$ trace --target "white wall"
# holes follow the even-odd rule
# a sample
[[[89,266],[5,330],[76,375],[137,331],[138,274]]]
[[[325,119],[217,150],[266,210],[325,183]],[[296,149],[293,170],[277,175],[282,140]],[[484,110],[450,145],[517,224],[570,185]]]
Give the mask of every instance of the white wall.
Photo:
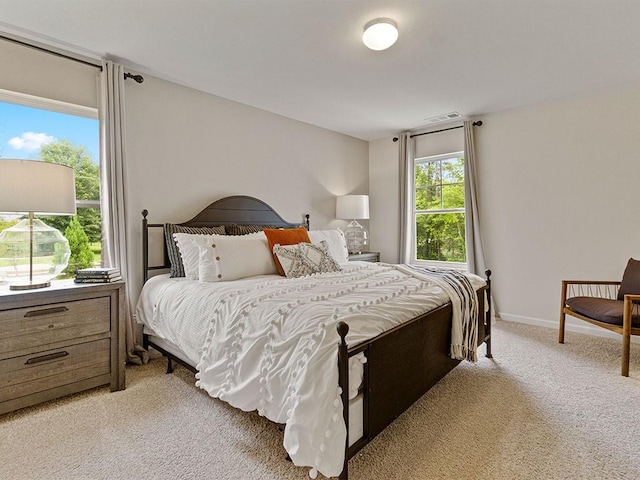
[[[141,214],[141,210],[148,209],[150,223],[183,222],[191,218],[211,202],[228,195],[240,194],[254,196],[268,203],[287,221],[301,222],[305,213],[310,213],[312,229],[341,226],[347,223],[335,220],[335,196],[350,193],[368,194],[368,142],[316,127],[151,77],[146,75],[144,84],[126,81],[126,127],[128,198],[127,220],[132,235],[129,241],[130,260],[134,275],[134,291],[138,291],[141,280]]]
[[[503,319],[550,322],[556,326],[560,305],[560,284],[562,279],[620,279],[629,256],[640,258],[640,224],[636,217],[640,199],[637,192],[640,178],[640,128],[636,120],[640,107],[640,86],[622,91],[489,115],[484,118],[485,124],[477,133],[480,180],[480,208],[486,246],[487,263],[494,271],[494,282],[500,315]]]
[[[475,129],[479,167],[479,205],[488,267],[493,270],[493,287],[499,315],[504,319],[556,326],[559,313],[561,280],[574,278],[595,279],[620,279],[628,257],[640,258],[640,226],[636,214],[640,199],[638,192],[640,177],[640,128],[636,115],[640,108],[640,85],[623,90],[483,116],[484,126]],[[397,146],[390,138],[370,143],[370,192],[373,206],[371,224],[372,246],[383,242],[388,252],[397,251],[397,236],[385,230],[397,225],[397,204],[377,201],[397,196]],[[378,181],[389,176],[390,182]],[[583,322],[571,322],[582,327]]]

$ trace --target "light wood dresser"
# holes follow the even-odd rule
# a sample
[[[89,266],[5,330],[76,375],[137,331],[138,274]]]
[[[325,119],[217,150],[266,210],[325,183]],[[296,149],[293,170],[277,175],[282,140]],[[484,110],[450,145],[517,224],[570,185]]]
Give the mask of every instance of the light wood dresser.
[[[125,389],[125,375],[124,282],[101,284],[75,284],[71,281],[53,282],[51,287],[36,290],[12,291],[5,286],[0,288],[0,414],[109,383],[112,392]]]

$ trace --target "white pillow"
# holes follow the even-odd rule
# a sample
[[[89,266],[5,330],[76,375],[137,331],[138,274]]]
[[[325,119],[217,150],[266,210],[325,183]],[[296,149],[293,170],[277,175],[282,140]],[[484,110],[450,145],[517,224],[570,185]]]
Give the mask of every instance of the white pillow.
[[[199,281],[206,282],[230,281],[257,275],[278,274],[272,254],[269,249],[266,237],[262,231],[250,234],[238,236],[217,236],[214,242],[206,244],[199,241]]]
[[[309,231],[308,234],[312,244],[318,245],[324,239],[328,244],[329,252],[336,262],[340,264],[348,262],[348,249],[344,232],[338,229],[332,229],[328,230],[317,230]]]
[[[224,237],[224,235],[210,234],[200,234],[178,233],[174,233],[173,236],[176,242],[184,266],[185,276],[187,279],[194,280],[198,280],[199,276],[198,268],[199,260],[199,251],[198,246],[200,241],[204,244],[212,243],[213,240],[220,237]]]
[[[339,265],[330,254],[328,244],[324,239],[316,245],[312,243],[303,242],[293,245],[288,245],[282,246],[278,244],[274,245],[273,250],[281,264],[287,278],[295,278],[310,275],[316,273],[328,273],[342,270]]]

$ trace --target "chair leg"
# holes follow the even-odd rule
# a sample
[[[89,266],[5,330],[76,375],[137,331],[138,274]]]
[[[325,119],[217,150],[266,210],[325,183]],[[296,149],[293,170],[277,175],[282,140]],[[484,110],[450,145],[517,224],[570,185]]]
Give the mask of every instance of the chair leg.
[[[567,281],[562,281],[561,297],[560,318],[559,322],[558,343],[564,344],[565,326],[565,321],[566,317],[564,309],[565,308],[567,293]]]
[[[623,335],[623,344],[622,359],[621,372],[622,376],[629,377],[630,352],[630,335]]]
[[[565,320],[566,314],[565,316],[564,310],[561,310],[559,325],[558,339],[558,343],[564,344],[565,326]]]
[[[622,333],[623,339],[622,360],[621,371],[622,376],[629,377],[630,349],[630,342],[632,319],[632,314],[633,304],[630,298],[626,294],[624,299],[623,322],[623,329]]]

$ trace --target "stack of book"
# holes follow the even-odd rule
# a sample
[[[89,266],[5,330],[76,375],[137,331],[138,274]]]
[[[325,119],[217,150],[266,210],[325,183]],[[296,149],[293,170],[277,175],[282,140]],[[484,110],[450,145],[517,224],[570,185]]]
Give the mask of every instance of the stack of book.
[[[85,268],[76,270],[75,283],[109,283],[122,280],[119,268],[97,267],[94,268]]]

